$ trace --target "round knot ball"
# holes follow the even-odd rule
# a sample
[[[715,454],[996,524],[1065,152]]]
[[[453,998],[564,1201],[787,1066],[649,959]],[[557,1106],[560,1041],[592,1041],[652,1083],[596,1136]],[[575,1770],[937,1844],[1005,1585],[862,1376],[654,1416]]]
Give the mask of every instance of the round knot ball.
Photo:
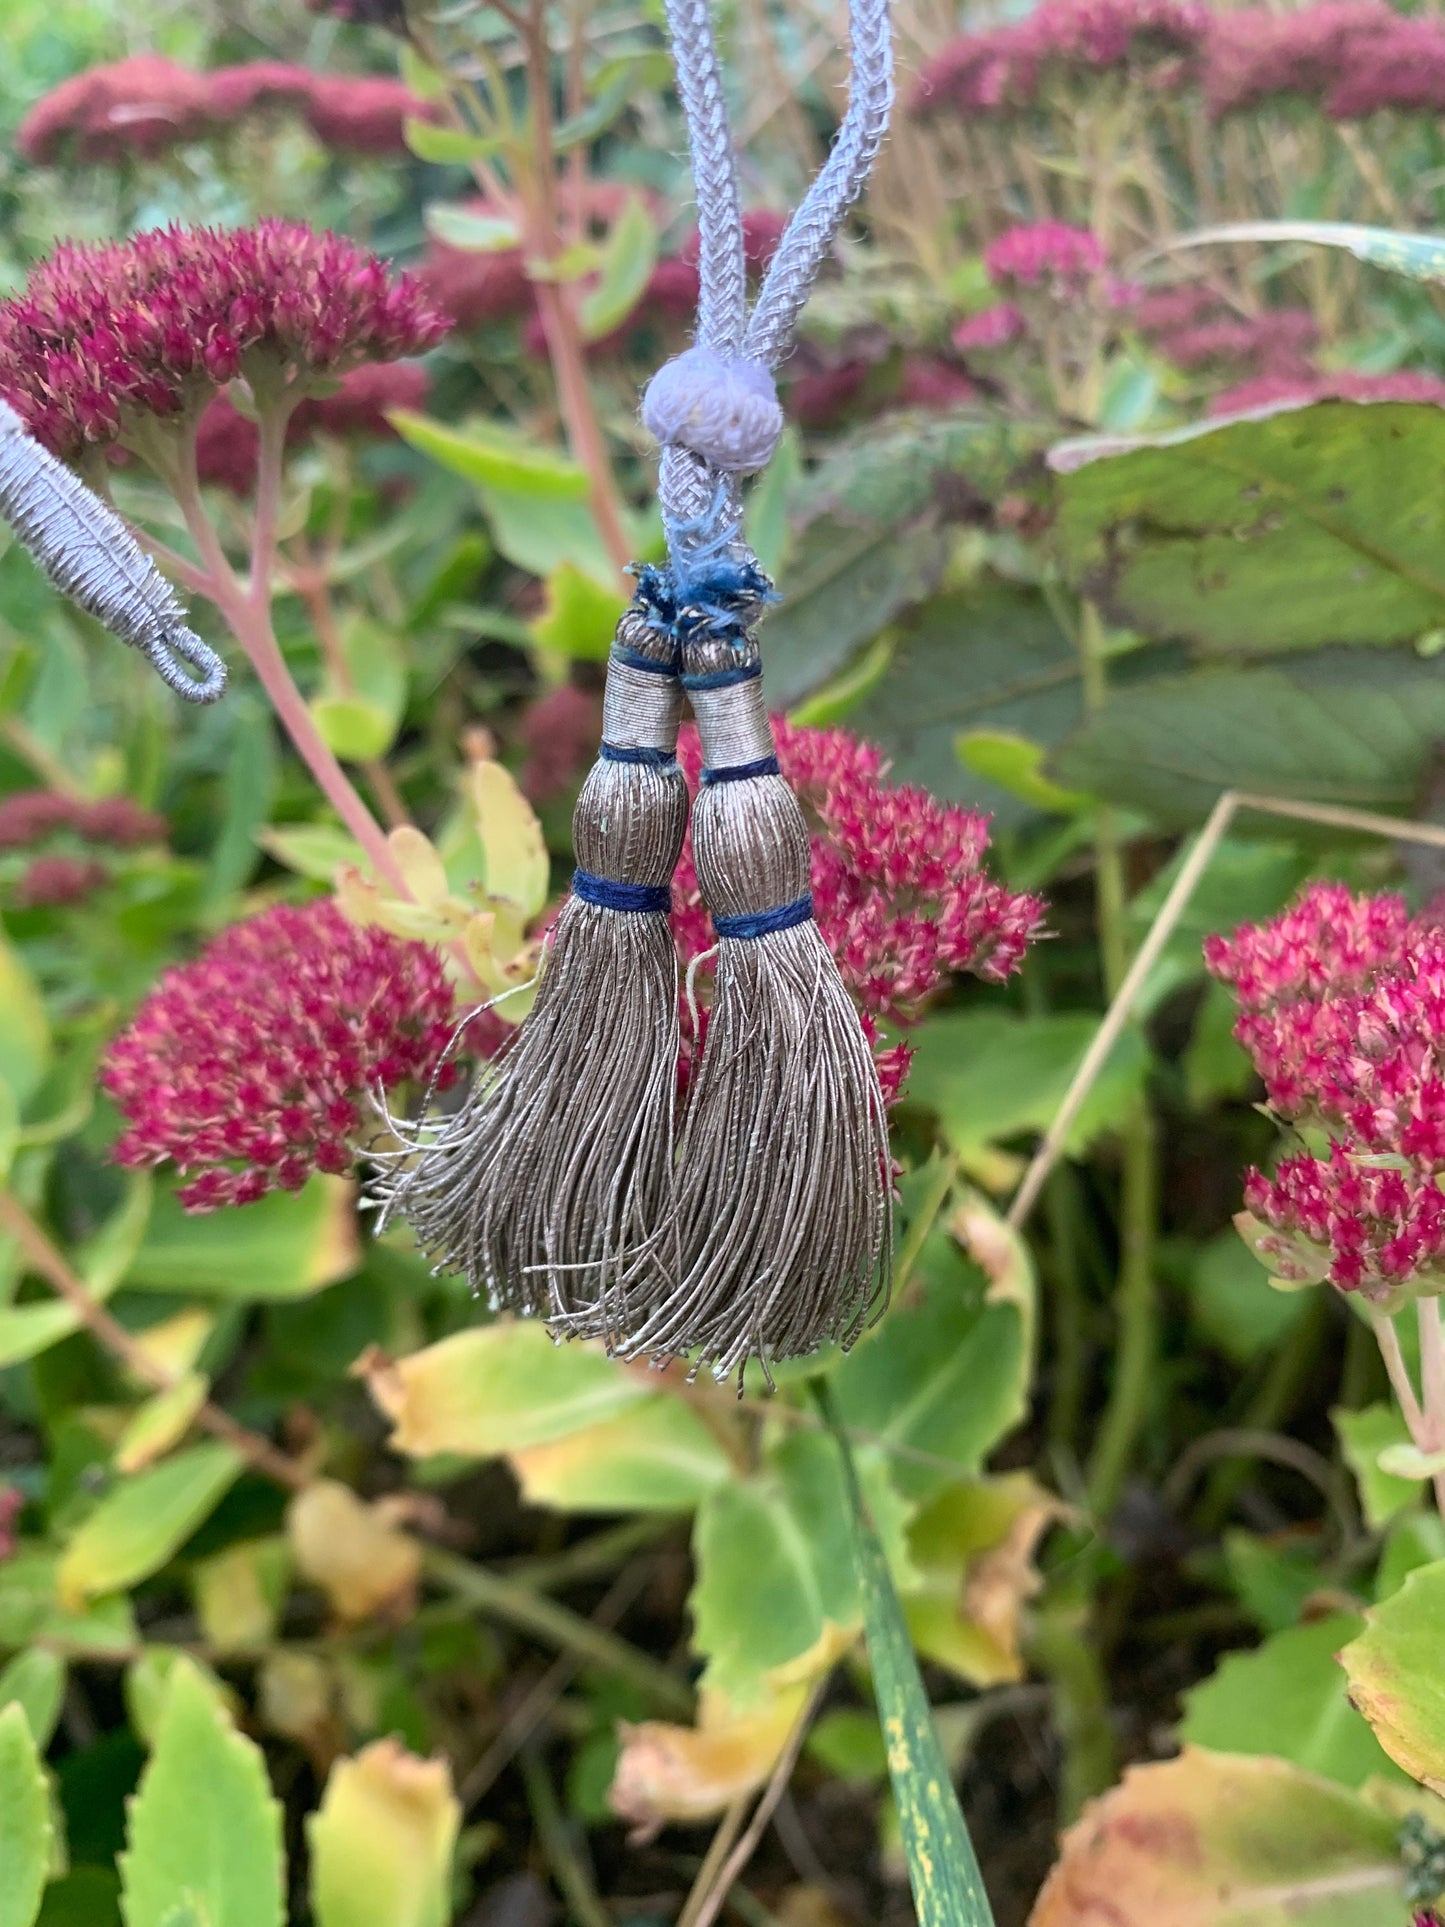
[[[641,419],[660,444],[687,447],[719,470],[743,473],[763,468],[771,458],[782,432],[784,419],[771,374],[760,362],[740,357],[726,357],[704,347],[693,347],[664,365],[652,379],[643,398]]]

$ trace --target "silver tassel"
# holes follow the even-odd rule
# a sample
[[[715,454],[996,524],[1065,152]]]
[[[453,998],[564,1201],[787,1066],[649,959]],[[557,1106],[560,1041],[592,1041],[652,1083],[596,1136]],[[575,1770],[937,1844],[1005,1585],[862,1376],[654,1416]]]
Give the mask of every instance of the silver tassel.
[[[679,1155],[677,1208],[685,1271],[677,1285],[633,1331],[629,1354],[689,1354],[723,1380],[755,1355],[771,1388],[770,1360],[809,1354],[827,1339],[849,1346],[886,1295],[891,1246],[891,1169],[886,1114],[872,1054],[837,967],[811,915],[809,836],[801,805],[777,768],[752,636],[704,636],[685,647],[683,679],[697,715],[706,768],[693,811],[693,847],[699,882],[718,932],[713,1001],[702,1051],[689,1091]]]
[[[670,884],[687,826],[687,788],[673,756],[681,705],[673,641],[630,610],[620,622],[609,669],[602,754],[584,784],[572,822],[578,875],[553,927],[535,1007],[495,1060],[481,1067],[463,1108],[449,1119],[395,1127],[405,1142],[377,1187],[384,1219],[402,1213],[438,1269],[463,1272],[494,1306],[547,1317],[559,1328],[619,1340],[629,1327],[637,1294],[656,1299],[659,1278],[677,1276],[673,1183],[680,1026],[678,968],[669,922]]]

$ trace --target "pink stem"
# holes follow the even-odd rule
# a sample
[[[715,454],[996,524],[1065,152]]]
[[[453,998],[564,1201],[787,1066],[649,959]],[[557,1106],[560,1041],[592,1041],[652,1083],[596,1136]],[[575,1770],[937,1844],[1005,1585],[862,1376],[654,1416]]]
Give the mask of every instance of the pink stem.
[[[282,655],[271,620],[270,598],[285,427],[285,412],[274,408],[261,410],[261,435],[251,580],[243,591],[201,500],[192,439],[175,476],[176,495],[205,569],[205,580],[199,586],[221,613],[252,664],[282,724],[319,787],[368,858],[374,872],[405,900],[412,896],[383,833],[320,734]]]
[[[1439,1297],[1429,1296],[1417,1301],[1417,1311],[1421,1351],[1424,1426],[1427,1450],[1434,1452],[1445,1450],[1445,1330],[1442,1326]],[[1445,1471],[1433,1477],[1437,1507],[1445,1515]]]

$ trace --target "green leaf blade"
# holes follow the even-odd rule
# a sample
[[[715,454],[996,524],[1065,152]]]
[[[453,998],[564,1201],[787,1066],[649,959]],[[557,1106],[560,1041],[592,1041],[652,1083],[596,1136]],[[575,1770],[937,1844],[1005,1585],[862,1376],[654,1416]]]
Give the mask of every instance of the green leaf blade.
[[[260,1750],[234,1730],[196,1669],[178,1660],[157,1742],[130,1808],[127,1850],[121,1861],[125,1927],[166,1927],[178,1910],[188,1907],[211,1927],[283,1927],[283,1864],[280,1805],[272,1798]]]
[[[13,1703],[0,1712],[0,1927],[32,1927],[39,1908],[50,1860],[52,1833],[49,1795],[40,1759],[24,1709]]]

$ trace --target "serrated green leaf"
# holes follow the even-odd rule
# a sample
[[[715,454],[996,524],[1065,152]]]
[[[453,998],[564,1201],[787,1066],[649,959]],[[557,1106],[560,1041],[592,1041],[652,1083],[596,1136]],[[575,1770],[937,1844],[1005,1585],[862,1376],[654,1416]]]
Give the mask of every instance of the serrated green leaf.
[[[62,1556],[56,1577],[61,1601],[73,1609],[96,1596],[130,1587],[162,1568],[213,1510],[243,1470],[244,1460],[233,1447],[208,1441],[192,1447],[135,1476],[123,1479],[104,1497],[77,1530]]]
[[[797,1431],[773,1444],[755,1474],[723,1483],[703,1501],[696,1519],[693,1543],[697,1575],[691,1599],[695,1646],[708,1660],[703,1687],[716,1690],[741,1709],[755,1703],[767,1690],[767,1674],[808,1654],[833,1627],[845,1633],[859,1624],[862,1609],[847,1517],[842,1468],[834,1442],[819,1431]],[[890,1554],[902,1564],[906,1559],[903,1535],[907,1508],[882,1467],[874,1464],[867,1472],[870,1497],[889,1536]]]
[[[1340,1653],[1352,1701],[1372,1727],[1382,1747],[1405,1772],[1438,1794],[1445,1795],[1445,1672],[1440,1665],[1440,1630],[1445,1612],[1445,1560],[1412,1570],[1399,1591],[1367,1610],[1365,1630]]]
[[[126,1669],[123,1690],[127,1714],[133,1731],[142,1744],[149,1749],[155,1745],[163,1724],[172,1686],[183,1670],[192,1670],[215,1700],[223,1715],[229,1719],[227,1690],[216,1675],[176,1647],[148,1643]]]
[[[24,1710],[16,1703],[0,1710],[0,1927],[32,1927],[39,1907],[49,1865],[53,1830],[48,1790],[37,1750]]]
[[[465,252],[490,253],[514,249],[520,245],[520,235],[515,222],[462,205],[432,203],[425,211],[425,226],[431,235],[446,246]],[[471,159],[470,155],[448,154],[446,158]],[[463,137],[452,135],[448,131],[447,145]]]
[[[1189,1743],[1222,1752],[1276,1756],[1345,1786],[1358,1787],[1390,1765],[1367,1725],[1350,1701],[1347,1683],[1336,1655],[1362,1626],[1356,1615],[1338,1613],[1271,1635],[1256,1651],[1227,1653],[1211,1676],[1185,1693],[1181,1736]]]
[[[210,1927],[283,1927],[283,1869],[280,1805],[272,1798],[261,1752],[232,1728],[196,1669],[183,1659],[177,1663],[155,1747],[130,1807],[127,1850],[121,1860],[125,1927],[162,1927],[175,1909],[188,1903],[202,1908]]]
[[[582,299],[578,312],[584,339],[590,342],[602,339],[631,314],[644,292],[657,259],[658,241],[656,225],[640,195],[630,198],[613,224],[602,247],[599,280]]]
[[[993,1916],[974,1849],[956,1796],[880,1535],[865,1499],[848,1444],[825,1388],[820,1393],[820,1407],[829,1416],[844,1475],[843,1493],[858,1569],[869,1658],[918,1927],[993,1927]]]
[[[16,1654],[0,1672],[0,1709],[13,1705],[18,1705],[24,1714],[37,1750],[43,1754],[53,1736],[60,1712],[67,1678],[67,1663],[57,1652],[41,1647],[33,1647]]]

